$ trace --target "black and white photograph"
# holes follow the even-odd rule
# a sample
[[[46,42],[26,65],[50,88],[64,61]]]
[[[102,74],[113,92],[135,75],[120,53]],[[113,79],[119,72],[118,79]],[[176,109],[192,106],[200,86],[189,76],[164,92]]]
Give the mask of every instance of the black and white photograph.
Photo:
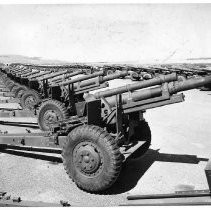
[[[90,1],[47,0],[39,1],[0,1],[0,207],[119,207],[123,208],[149,206],[211,206],[211,2],[171,1],[158,2],[154,1]]]

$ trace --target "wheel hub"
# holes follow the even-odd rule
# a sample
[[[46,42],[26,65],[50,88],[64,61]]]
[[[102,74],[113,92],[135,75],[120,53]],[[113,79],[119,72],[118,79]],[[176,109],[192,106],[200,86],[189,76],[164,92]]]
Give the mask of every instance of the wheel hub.
[[[17,96],[19,98],[23,95],[24,89],[23,91],[22,89],[18,91]]]
[[[100,172],[102,168],[103,159],[101,155],[101,153],[98,147],[94,144],[90,142],[83,142],[79,144],[78,144],[74,150],[73,155],[73,160],[76,166],[77,170],[78,170],[82,173],[89,176],[94,176]]]
[[[25,100],[25,103],[26,107],[30,108],[34,108],[32,107],[37,103],[36,98],[32,96],[28,96]]]
[[[61,118],[58,113],[53,110],[48,110],[44,115],[43,119],[44,123],[48,125],[48,124],[52,124],[56,122]]]

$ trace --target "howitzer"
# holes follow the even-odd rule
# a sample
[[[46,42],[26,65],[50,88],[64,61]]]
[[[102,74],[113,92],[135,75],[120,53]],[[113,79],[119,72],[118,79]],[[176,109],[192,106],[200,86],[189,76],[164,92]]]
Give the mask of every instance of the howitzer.
[[[104,72],[100,71],[90,75],[86,75],[75,78],[68,81],[57,84],[50,86],[50,91],[46,92],[44,98],[48,99],[43,103],[42,103],[39,109],[38,119],[38,123],[42,131],[43,130],[49,130],[52,123],[57,121],[57,119],[67,119],[70,115],[74,115],[76,111],[75,102],[77,101],[82,104],[84,101],[83,94],[87,92],[107,87],[108,85],[107,81],[112,80],[116,78],[120,78],[127,75],[127,71],[125,71],[106,76],[103,76]],[[50,105],[53,109],[54,114],[48,110]],[[50,97],[51,101],[48,101]]]
[[[211,81],[211,76],[191,79],[182,82],[176,81],[176,77],[174,73],[170,75],[163,76],[141,83],[137,83],[120,87],[115,89],[102,91],[94,94],[88,94],[84,96],[87,102],[101,99],[102,112],[102,116],[99,116],[109,121],[113,118],[115,114],[114,110],[116,110],[119,105],[121,108],[123,113],[130,113],[140,111],[145,111],[145,110],[174,103],[176,103],[184,101],[184,97],[183,94],[175,94],[182,91],[193,89],[197,88],[210,83]],[[161,84],[163,85],[156,87],[150,87],[151,86],[158,85]],[[115,97],[119,94],[119,98]],[[149,87],[151,88],[145,88]]]

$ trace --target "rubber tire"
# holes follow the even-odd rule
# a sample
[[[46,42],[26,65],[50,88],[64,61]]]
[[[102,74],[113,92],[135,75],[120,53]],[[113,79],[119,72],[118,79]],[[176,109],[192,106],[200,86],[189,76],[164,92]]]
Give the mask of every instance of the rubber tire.
[[[38,113],[38,124],[41,130],[46,131],[50,130],[50,128],[44,124],[43,117],[46,111],[48,110],[52,110],[56,111],[60,113],[61,120],[65,120],[69,118],[69,115],[67,109],[64,104],[59,101],[50,99],[50,100],[43,102],[40,107]]]
[[[10,85],[9,84],[8,88],[12,93],[12,89],[18,85],[15,83],[14,83]]]
[[[146,141],[142,146],[133,153],[133,154],[129,157],[133,159],[138,158],[145,154],[148,150],[151,144],[151,132],[150,128],[148,124],[145,120],[141,120],[137,126],[137,127],[134,128],[134,134],[131,138],[131,141],[135,140],[142,141]]]
[[[21,98],[21,97],[23,94],[23,92],[21,96],[19,96],[19,91],[25,91],[28,89],[24,86],[19,86],[21,85],[17,86],[12,89],[12,93],[14,93],[14,97],[17,98]]]
[[[8,76],[5,74],[1,76],[1,79],[2,81],[6,79],[5,78]]]
[[[13,81],[11,80],[7,80],[5,83],[6,88],[9,84],[13,84]]]
[[[18,86],[19,88],[19,84],[16,84],[16,85],[12,87],[11,92],[14,93],[15,89],[17,89]]]
[[[64,167],[66,171],[69,176],[76,184],[79,188],[89,192],[98,192],[103,191],[107,189],[113,185],[120,173],[122,165],[122,154],[120,153],[119,148],[116,143],[113,137],[106,131],[101,128],[97,126],[84,125],[78,127],[73,130],[68,134],[67,139],[63,146],[63,150],[62,155]],[[72,158],[74,149],[78,144],[84,141],[84,140],[89,141],[96,145],[100,150],[104,159],[104,164],[100,173],[95,176],[91,177],[81,173],[76,169]]]
[[[34,109],[32,108],[30,108],[26,106],[25,101],[27,98],[27,97],[32,96],[35,98],[36,104],[34,104],[34,105],[38,104],[41,100],[41,96],[37,91],[33,90],[26,90],[23,94],[21,98],[20,99],[20,104],[23,109],[32,110]]]

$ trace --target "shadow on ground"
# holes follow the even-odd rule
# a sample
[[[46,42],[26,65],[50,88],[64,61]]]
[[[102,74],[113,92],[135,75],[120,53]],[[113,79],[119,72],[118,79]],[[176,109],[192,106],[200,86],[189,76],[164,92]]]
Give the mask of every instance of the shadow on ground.
[[[159,150],[155,150],[149,149],[146,154],[141,157],[134,159],[131,158],[127,159],[123,166],[121,173],[118,179],[114,185],[108,190],[107,190],[106,194],[119,194],[124,193],[134,188],[137,184],[137,183],[145,173],[155,161],[168,162],[182,163],[191,164],[197,164],[201,161],[207,161],[210,159],[206,158],[200,158],[195,155],[171,154],[164,153],[160,153]]]
[[[122,170],[119,177],[114,185],[108,190],[99,194],[119,194],[124,193],[134,188],[137,184],[137,183],[145,173],[155,161],[168,162],[182,163],[191,164],[197,164],[201,161],[208,161],[208,158],[200,158],[195,155],[179,154],[174,154],[160,153],[159,150],[155,150],[149,149],[143,156],[139,157],[135,153],[135,160],[132,156],[125,161],[123,165]],[[20,156],[31,158],[44,160],[49,161],[53,164],[62,163],[62,158],[51,155],[39,154],[32,152],[42,152],[55,153],[59,154],[62,152],[58,150],[47,149],[31,148],[28,149],[29,152],[20,151],[9,149],[1,148],[0,153],[5,153]],[[16,147],[12,146],[13,149],[16,149]]]

